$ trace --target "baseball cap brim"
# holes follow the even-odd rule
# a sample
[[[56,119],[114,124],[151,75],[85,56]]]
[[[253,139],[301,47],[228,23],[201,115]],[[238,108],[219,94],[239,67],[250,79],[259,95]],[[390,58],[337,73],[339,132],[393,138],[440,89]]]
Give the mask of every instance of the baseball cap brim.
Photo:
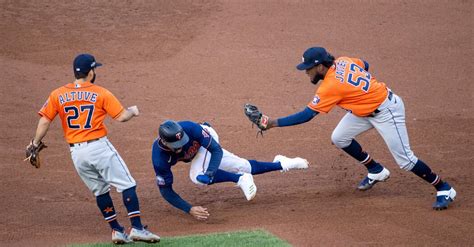
[[[95,69],[95,67],[99,67],[103,65],[102,63],[99,63],[97,61],[94,67]]]
[[[295,67],[299,70],[306,70],[311,68],[317,65],[312,63],[311,64],[301,63],[299,64]]]
[[[180,140],[173,142],[166,142],[166,145],[171,148],[176,149],[178,149],[184,146],[189,140],[189,139],[188,135],[184,132],[183,131],[183,136]]]

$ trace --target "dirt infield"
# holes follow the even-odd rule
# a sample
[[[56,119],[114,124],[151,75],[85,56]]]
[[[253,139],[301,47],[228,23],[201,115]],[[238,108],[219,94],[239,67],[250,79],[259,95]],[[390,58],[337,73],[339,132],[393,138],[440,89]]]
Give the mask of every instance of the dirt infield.
[[[25,146],[34,133],[38,118],[37,113],[51,90],[72,81],[72,59],[80,52],[92,53],[104,66],[98,70],[97,83],[109,89],[126,105],[137,104],[143,115],[124,124],[108,121],[109,138],[124,158],[137,182],[144,222],[162,236],[169,236],[263,228],[297,246],[427,245],[460,246],[474,245],[473,141],[474,137],[473,91],[473,44],[472,3],[464,0],[450,1],[251,1],[112,1],[0,1],[0,64],[1,78],[0,219],[0,246],[56,246],[74,243],[105,242],[110,240],[109,230],[95,204],[95,200],[75,172],[58,119],[44,140],[50,145],[43,153],[43,167],[37,170],[22,162]],[[242,106],[247,102],[254,103],[271,116],[283,116],[301,109],[311,100],[315,89],[304,73],[295,69],[303,51],[314,44],[324,46],[336,56],[347,55],[369,60],[373,74],[404,99],[411,145],[416,154],[455,186],[459,197],[448,211],[436,212],[431,209],[435,191],[411,173],[400,171],[375,130],[364,134],[358,139],[368,152],[392,171],[392,179],[366,192],[359,192],[354,189],[366,170],[331,144],[329,136],[344,112],[337,109],[304,125],[267,131],[264,138],[255,139],[255,131],[244,117]],[[229,184],[220,184],[201,189],[189,182],[187,165],[180,164],[174,168],[176,191],[189,201],[210,208],[211,220],[199,222],[166,204],[155,185],[151,159],[151,144],[156,136],[159,123],[166,119],[209,120],[219,133],[223,147],[242,157],[270,160],[277,154],[306,157],[312,165],[309,170],[255,176],[259,191],[254,201],[247,202],[239,189]],[[113,192],[121,223],[129,225],[120,195]]]

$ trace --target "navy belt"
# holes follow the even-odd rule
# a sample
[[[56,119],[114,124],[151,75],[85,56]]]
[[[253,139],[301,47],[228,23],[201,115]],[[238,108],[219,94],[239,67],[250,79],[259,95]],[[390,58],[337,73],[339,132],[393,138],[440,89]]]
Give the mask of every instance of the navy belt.
[[[86,141],[87,143],[91,143],[99,140],[101,138],[96,138],[98,139],[94,139]],[[72,143],[69,143],[70,148],[71,147],[74,147],[76,145]],[[77,142],[76,144],[78,144]]]
[[[388,91],[388,95],[387,97],[391,102],[393,95],[392,91]],[[369,115],[372,116],[380,112],[380,111],[381,110],[377,109],[371,114]]]

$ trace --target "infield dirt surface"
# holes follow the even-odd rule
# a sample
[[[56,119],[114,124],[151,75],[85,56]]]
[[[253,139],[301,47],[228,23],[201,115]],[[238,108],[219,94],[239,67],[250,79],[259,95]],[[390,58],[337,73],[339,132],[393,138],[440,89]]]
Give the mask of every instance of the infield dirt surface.
[[[96,206],[94,198],[76,173],[57,118],[44,140],[50,146],[42,152],[42,169],[35,169],[23,161],[25,147],[34,134],[40,109],[51,90],[73,81],[72,60],[78,53],[92,53],[104,66],[98,69],[97,83],[113,92],[125,106],[138,105],[142,115],[125,124],[106,120],[110,139],[126,162],[136,180],[144,223],[161,236],[175,236],[262,228],[296,246],[430,245],[445,246],[465,246],[474,244],[474,178],[473,49],[472,2],[468,1],[201,1],[0,1],[0,70],[1,74],[0,111],[0,175],[0,246],[52,246],[110,241],[109,229]],[[259,139],[243,113],[243,105],[248,102],[258,105],[268,116],[278,117],[299,111],[312,99],[315,89],[304,73],[295,69],[304,50],[311,46],[324,46],[335,56],[359,57],[369,61],[372,74],[404,99],[411,146],[415,153],[457,189],[458,197],[448,210],[438,212],[430,209],[436,195],[433,188],[411,173],[399,169],[379,135],[373,129],[357,139],[369,153],[393,172],[391,179],[365,192],[356,191],[357,184],[365,175],[366,169],[331,144],[331,133],[345,112],[338,108],[303,125],[272,129]],[[312,163],[309,170],[264,174],[254,177],[259,191],[253,201],[247,202],[239,189],[230,184],[219,184],[203,188],[193,185],[188,176],[188,165],[181,163],[174,168],[175,190],[190,203],[207,207],[212,215],[208,221],[200,222],[167,204],[158,192],[151,163],[151,145],[156,137],[159,124],[165,119],[207,121],[217,130],[224,148],[242,157],[270,161],[278,154],[304,157]],[[130,226],[120,196],[114,189],[112,193],[121,224]]]

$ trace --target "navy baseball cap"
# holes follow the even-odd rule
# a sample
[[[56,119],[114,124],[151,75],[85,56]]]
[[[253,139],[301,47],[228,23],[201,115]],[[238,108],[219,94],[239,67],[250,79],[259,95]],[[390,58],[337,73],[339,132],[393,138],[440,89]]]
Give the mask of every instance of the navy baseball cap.
[[[93,56],[89,54],[79,54],[74,60],[73,64],[74,72],[77,73],[87,74],[92,69],[97,67],[102,66],[102,64],[97,62]]]
[[[322,47],[311,47],[305,51],[302,57],[302,63],[299,64],[295,67],[299,70],[306,70],[311,68],[327,60],[329,56],[329,53]]]

